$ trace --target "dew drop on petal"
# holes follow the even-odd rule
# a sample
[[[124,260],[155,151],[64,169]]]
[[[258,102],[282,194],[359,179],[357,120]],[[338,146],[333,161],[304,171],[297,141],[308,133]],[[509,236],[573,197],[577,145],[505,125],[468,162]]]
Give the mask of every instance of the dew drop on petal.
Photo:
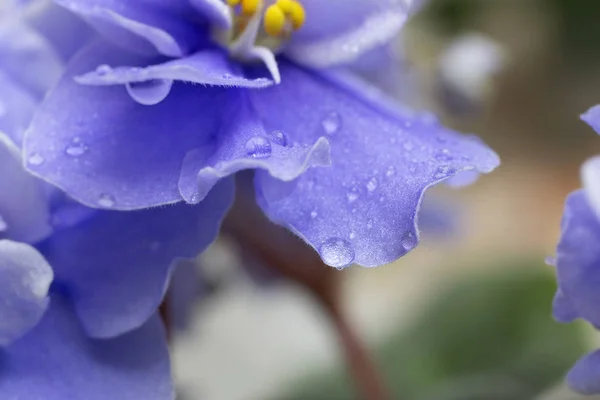
[[[352,203],[358,199],[359,198],[359,194],[357,192],[351,191],[346,194],[348,202],[348,203]]]
[[[260,159],[267,158],[271,156],[272,151],[272,147],[270,141],[266,138],[259,136],[254,136],[247,141],[246,146],[247,155],[253,158]]]
[[[329,265],[338,268],[342,268],[351,264],[355,257],[355,252],[353,247],[347,240],[340,238],[330,238],[323,243],[319,248],[319,252],[324,262]]]
[[[223,74],[222,77],[224,79],[228,79],[228,80],[233,78],[233,75],[226,73],[227,74]]]
[[[101,194],[98,199],[97,204],[100,206],[104,208],[113,208],[116,202],[113,196],[112,196],[108,194]]]
[[[131,82],[126,84],[127,91],[134,100],[140,104],[145,105],[156,105],[165,99],[168,95],[170,93],[173,82],[172,80],[162,79],[153,79],[151,80],[136,82]]]
[[[316,211],[312,211],[310,214],[311,218],[313,218],[313,219],[317,217],[318,213]]]
[[[369,192],[373,192],[377,189],[378,185],[378,181],[376,177],[372,177],[367,184],[367,189]]]
[[[440,166],[436,171],[434,175],[435,180],[436,179],[441,179],[447,177],[455,171],[449,166]]]
[[[453,160],[453,158],[450,154],[450,151],[447,149],[443,149],[435,155],[436,160],[442,162],[448,162]]]
[[[78,157],[82,155],[87,151],[87,147],[82,143],[80,141],[78,138],[74,138],[71,145],[67,146],[67,147],[65,151],[67,155],[74,157]]]
[[[393,166],[389,166],[386,172],[386,177],[392,177],[395,173],[395,167]]]
[[[28,158],[28,163],[31,165],[37,166],[41,165],[45,161],[43,157],[38,153],[32,153]]]
[[[289,142],[287,136],[284,132],[279,130],[275,130],[269,135],[272,142],[276,144],[284,147],[288,145]]]
[[[412,232],[407,232],[402,236],[401,240],[401,244],[405,251],[407,252],[413,249],[417,246],[417,239],[414,233]]]
[[[111,72],[112,70],[112,69],[109,65],[103,64],[97,67],[95,71],[99,76],[102,76],[107,74]]]
[[[333,111],[328,114],[322,121],[322,126],[326,134],[332,135],[339,131],[342,122],[339,113]]]
[[[356,232],[354,231],[350,231],[349,236],[350,239],[352,240],[356,238]]]

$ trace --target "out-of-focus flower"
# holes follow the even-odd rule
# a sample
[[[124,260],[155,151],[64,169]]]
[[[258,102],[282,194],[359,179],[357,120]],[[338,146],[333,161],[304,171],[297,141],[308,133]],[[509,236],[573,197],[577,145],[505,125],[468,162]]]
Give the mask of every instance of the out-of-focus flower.
[[[340,268],[354,263],[372,267],[395,260],[417,245],[416,214],[425,189],[468,169],[486,173],[498,166],[498,157],[475,137],[464,137],[442,127],[430,114],[417,114],[392,105],[379,92],[344,73],[319,68],[344,65],[388,42],[404,24],[411,3],[397,0],[371,0],[235,1],[205,0],[161,2],[86,0],[61,0],[57,2],[80,15],[122,47],[97,40],[73,58],[63,79],[42,104],[27,134],[25,149],[28,168],[87,206],[131,210],[182,202],[201,203],[216,183],[243,169],[257,169],[255,183],[258,203],[271,220],[292,230],[317,250],[326,264]],[[75,153],[66,151],[76,143],[84,150]]]
[[[211,243],[217,234],[220,222],[232,199],[221,193],[232,193],[227,183],[219,184],[203,203],[197,206],[182,204],[127,213],[86,208],[75,202],[63,193],[26,172],[22,164],[20,147],[24,129],[47,88],[59,78],[62,68],[61,58],[47,40],[25,22],[26,10],[16,7],[5,11],[0,18],[0,345],[0,393],[2,398],[84,399],[169,399],[173,397],[169,360],[164,329],[155,311],[162,300],[173,267],[179,258],[194,257]],[[72,154],[85,151],[84,146],[76,141],[66,151]]]
[[[502,46],[490,38],[478,33],[470,33],[459,36],[451,43],[441,56],[438,74],[439,84],[439,89],[445,105],[454,112],[462,113],[480,109],[493,91],[493,78],[506,66],[507,56]]]
[[[583,319],[600,329],[600,160],[600,156],[587,161],[582,167],[582,176],[583,188],[570,194],[567,199],[561,226],[561,235],[556,252],[556,257],[552,262],[557,268],[558,289],[554,299],[553,310],[554,317],[561,322],[570,322],[578,318]],[[600,394],[600,351],[594,351],[581,359],[568,374],[567,381],[572,388],[584,394]],[[596,106],[583,115],[582,119],[600,133],[600,106]]]

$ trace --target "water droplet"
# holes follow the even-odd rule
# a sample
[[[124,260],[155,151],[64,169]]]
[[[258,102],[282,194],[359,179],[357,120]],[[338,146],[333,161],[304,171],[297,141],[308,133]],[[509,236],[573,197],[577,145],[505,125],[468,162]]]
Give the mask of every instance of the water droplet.
[[[108,194],[103,194],[99,196],[97,203],[100,207],[107,208],[113,208],[116,202],[113,196],[112,196]]]
[[[356,232],[354,231],[350,231],[349,236],[350,239],[352,240],[356,238]]]
[[[405,251],[407,252],[415,248],[418,244],[417,239],[414,233],[412,232],[406,232],[401,239],[401,244]]]
[[[348,203],[352,203],[358,199],[359,198],[359,194],[356,192],[351,191],[346,194],[348,202]]]
[[[355,252],[353,247],[347,240],[340,238],[330,238],[321,245],[319,249],[319,252],[324,262],[329,265],[338,268],[342,268],[351,264],[355,257]]]
[[[38,153],[32,153],[28,158],[28,163],[31,165],[38,166],[42,164],[45,161],[43,157]]]
[[[433,178],[440,179],[447,177],[455,171],[449,166],[440,166],[436,171]]]
[[[95,71],[96,73],[97,74],[101,76],[105,75],[111,72],[112,70],[112,69],[109,65],[103,64],[97,67]]]
[[[376,190],[378,186],[378,182],[377,178],[373,177],[367,184],[367,188],[369,192],[372,192]]]
[[[334,134],[340,130],[341,124],[341,116],[335,111],[328,114],[326,118],[322,122],[322,126],[325,132],[330,135]]]
[[[248,140],[246,144],[246,148],[248,156],[258,159],[267,158],[271,156],[272,149],[270,141],[266,138],[258,136],[254,136]]]
[[[78,139],[77,137],[72,140],[72,144],[67,147],[65,151],[68,155],[75,157],[81,156],[82,155],[87,151],[87,147],[82,143],[81,143],[79,137]]]
[[[271,132],[270,137],[271,141],[276,144],[282,146],[287,146],[289,142],[288,139],[287,135],[283,132],[279,130],[274,130],[276,131]]]
[[[414,144],[411,142],[404,142],[403,144],[403,148],[407,151],[412,151],[414,148]]]
[[[442,162],[448,162],[453,160],[453,158],[450,154],[450,153],[449,149],[443,149],[435,155],[436,160]]]
[[[233,77],[233,75],[226,73],[227,74],[223,74],[222,77],[224,79],[232,79]]]
[[[313,219],[317,217],[318,213],[316,211],[312,211],[310,214],[311,218],[313,218]]]
[[[154,79],[150,80],[137,82],[131,82],[126,84],[127,93],[138,103],[144,105],[154,105],[159,103],[165,99],[168,95],[170,93],[173,82],[172,80],[162,79]]]
[[[393,177],[391,176],[395,175],[395,167],[393,166],[389,166],[386,172],[386,177]]]

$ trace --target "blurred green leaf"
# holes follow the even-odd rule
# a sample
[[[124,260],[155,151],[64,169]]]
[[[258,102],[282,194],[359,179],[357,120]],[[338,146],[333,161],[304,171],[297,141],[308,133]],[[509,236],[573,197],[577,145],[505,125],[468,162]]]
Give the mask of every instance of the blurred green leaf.
[[[398,398],[426,400],[529,400],[560,379],[564,373],[585,350],[584,339],[579,325],[560,325],[551,318],[551,304],[556,284],[549,268],[525,262],[499,264],[493,273],[467,276],[451,285],[427,306],[412,326],[400,327],[394,337],[378,351],[378,361],[387,377],[387,381]],[[350,380],[343,371],[317,371],[318,375],[303,379],[287,399],[291,400],[320,399],[356,399]]]

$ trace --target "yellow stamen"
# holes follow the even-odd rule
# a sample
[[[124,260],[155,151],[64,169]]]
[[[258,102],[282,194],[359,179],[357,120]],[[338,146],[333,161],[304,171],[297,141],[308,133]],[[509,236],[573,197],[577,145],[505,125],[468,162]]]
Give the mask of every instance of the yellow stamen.
[[[264,17],[263,24],[265,32],[270,36],[276,37],[280,35],[283,31],[285,27],[286,22],[286,18],[284,13],[281,8],[274,4],[268,7],[265,12]]]
[[[227,4],[231,7],[234,7],[240,4],[241,0],[227,0]]]
[[[298,2],[294,0],[278,0],[277,5],[285,14],[291,21],[294,30],[300,29],[303,25],[305,21],[305,11],[302,5]]]
[[[241,5],[242,13],[246,15],[254,15],[261,6],[261,0],[241,0]]]

